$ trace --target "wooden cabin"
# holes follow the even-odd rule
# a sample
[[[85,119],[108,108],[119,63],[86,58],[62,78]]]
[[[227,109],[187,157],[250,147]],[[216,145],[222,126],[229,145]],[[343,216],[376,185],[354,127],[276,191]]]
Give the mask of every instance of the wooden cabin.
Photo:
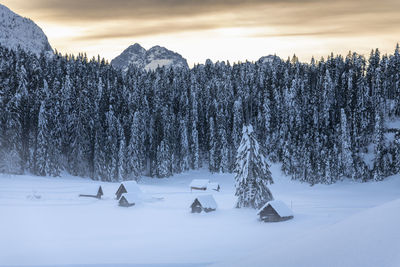
[[[277,200],[273,200],[275,201],[270,201],[265,204],[258,212],[257,215],[259,215],[261,220],[265,222],[274,222],[285,221],[293,218],[293,213],[291,209],[287,207],[285,203],[281,201]]]
[[[191,191],[194,190],[203,190],[203,191],[207,190],[207,187],[210,181],[206,179],[195,179],[190,183],[190,187]]]
[[[136,195],[131,193],[123,193],[119,200],[119,206],[126,207],[130,207],[135,205],[138,201],[138,199]]]
[[[121,183],[116,193],[115,193],[117,201],[118,200],[121,198],[122,194],[126,193],[140,195],[142,194],[142,192],[138,185],[136,181],[129,181]]]
[[[217,205],[212,195],[200,195],[195,198],[191,206],[191,213],[200,213],[203,211],[207,213],[213,211],[215,211],[217,207]]]
[[[210,182],[209,184],[208,182],[207,189],[208,190],[213,190],[218,192],[220,191],[220,187],[219,183],[214,182]]]
[[[89,197],[101,199],[102,194],[103,196],[103,191],[101,186],[96,186],[86,190],[86,191],[84,194],[80,194],[79,197]]]

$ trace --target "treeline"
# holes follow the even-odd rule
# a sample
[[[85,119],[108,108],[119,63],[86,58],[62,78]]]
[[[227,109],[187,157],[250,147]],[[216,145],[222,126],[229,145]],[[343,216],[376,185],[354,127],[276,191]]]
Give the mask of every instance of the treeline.
[[[252,123],[259,143],[265,147],[270,159],[275,162],[281,162],[283,171],[295,179],[312,183],[332,183],[345,177],[361,181],[381,180],[400,171],[400,136],[396,129],[386,130],[387,122],[400,116],[400,53],[397,45],[394,54],[381,56],[378,50],[372,51],[369,59],[354,53],[346,57],[330,55],[326,60],[312,61],[308,64],[300,63],[296,57],[284,61],[276,57],[269,63],[248,62],[231,65],[223,62],[214,63],[208,61],[191,69],[160,68],[149,72],[131,67],[126,74],[117,70],[100,58],[88,60],[85,55],[71,56],[37,57],[19,50],[13,51],[0,47],[0,172],[15,173],[29,172],[38,175],[58,176],[63,171],[76,175],[104,181],[118,181],[128,179],[137,179],[142,175],[165,177],[191,169],[206,167],[212,172],[231,172],[241,138],[243,123]]]

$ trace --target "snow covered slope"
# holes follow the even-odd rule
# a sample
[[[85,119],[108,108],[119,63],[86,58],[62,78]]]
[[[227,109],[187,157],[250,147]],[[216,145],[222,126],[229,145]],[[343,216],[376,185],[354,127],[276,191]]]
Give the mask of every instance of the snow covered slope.
[[[286,244],[271,245],[257,250],[251,253],[243,259],[217,264],[214,266],[246,266],[261,267],[266,266],[267,261],[269,266],[290,267],[318,267],[322,266],[327,267],[396,267],[400,266],[400,232],[399,228],[400,220],[400,198],[396,200],[377,207],[372,208],[354,215],[338,223],[305,234],[299,238],[286,240]]]
[[[54,53],[50,45],[46,36],[40,27],[36,25],[33,21],[27,18],[23,18],[9,9],[5,6],[0,4],[0,44],[10,49],[15,49],[19,46],[24,50],[38,55],[42,52]]]
[[[55,178],[24,175],[19,176],[0,174],[0,266],[24,265],[29,266],[115,267],[160,266],[208,266],[213,263],[218,266],[333,267],[395,267],[399,266],[400,176],[390,177],[381,182],[358,183],[347,180],[330,185],[310,185],[291,180],[281,174],[280,165],[272,164],[271,171],[275,182],[270,188],[275,197],[286,203],[294,211],[294,219],[279,223],[263,223],[258,220],[255,209],[235,209],[234,179],[232,174],[211,174],[205,170],[192,171],[163,179],[143,178],[139,183],[140,188],[150,199],[129,208],[119,207],[114,195],[120,183],[107,183],[69,176]],[[190,206],[195,196],[211,194],[208,192],[190,192],[188,185],[192,179],[209,179],[221,184],[221,191],[212,194],[218,206],[216,212],[195,214],[190,213]],[[102,186],[104,194],[101,200],[90,198],[81,198],[77,196],[93,184]]]
[[[123,71],[127,71],[129,65],[133,65],[137,67],[142,68],[146,70],[153,70],[160,66],[160,67],[165,66],[181,67],[188,68],[187,61],[179,54],[160,46],[155,46],[146,51],[140,44],[136,43],[134,45],[130,46],[125,50],[118,56],[111,61],[111,63],[114,67],[122,69]]]

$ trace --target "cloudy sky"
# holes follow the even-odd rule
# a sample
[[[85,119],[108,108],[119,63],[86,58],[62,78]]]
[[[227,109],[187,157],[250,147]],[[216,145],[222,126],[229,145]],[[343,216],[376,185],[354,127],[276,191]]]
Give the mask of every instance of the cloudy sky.
[[[157,45],[164,46],[183,55],[191,65],[198,62],[203,63],[206,59],[235,61],[256,60],[263,55],[276,54],[284,58],[296,54],[301,60],[309,62],[312,56],[319,58],[332,52],[346,55],[349,50],[368,55],[370,50],[377,47],[384,53],[392,53],[396,43],[400,41],[400,0],[220,0],[28,0],[2,0],[2,3],[20,15],[33,19],[46,33],[52,46],[63,53],[72,53],[85,52],[90,56],[100,55],[110,60],[119,54],[127,47],[136,42],[147,48]]]

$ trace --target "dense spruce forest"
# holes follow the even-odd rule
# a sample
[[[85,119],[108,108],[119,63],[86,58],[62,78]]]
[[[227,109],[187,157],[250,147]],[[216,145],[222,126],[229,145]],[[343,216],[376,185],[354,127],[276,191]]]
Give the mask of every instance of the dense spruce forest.
[[[400,50],[397,44],[394,54],[381,56],[378,50],[372,51],[368,59],[355,53],[349,53],[346,57],[330,55],[327,59],[313,60],[307,64],[299,62],[295,56],[285,61],[277,57],[269,62],[247,62],[235,64],[208,61],[192,68],[160,68],[149,72],[132,67],[125,73],[114,68],[103,59],[89,59],[83,54],[76,56],[37,56],[0,47],[0,172],[19,174],[24,173],[57,176],[64,171],[74,175],[105,181],[119,181],[129,179],[138,179],[143,175],[162,178],[191,169],[207,168],[212,172],[232,172],[244,124],[251,123],[258,141],[265,148],[270,161],[282,163],[282,170],[293,178],[313,184],[320,183],[330,184],[345,177],[360,181],[381,180],[400,171],[400,135],[398,130],[387,127],[388,122],[400,117]]]

